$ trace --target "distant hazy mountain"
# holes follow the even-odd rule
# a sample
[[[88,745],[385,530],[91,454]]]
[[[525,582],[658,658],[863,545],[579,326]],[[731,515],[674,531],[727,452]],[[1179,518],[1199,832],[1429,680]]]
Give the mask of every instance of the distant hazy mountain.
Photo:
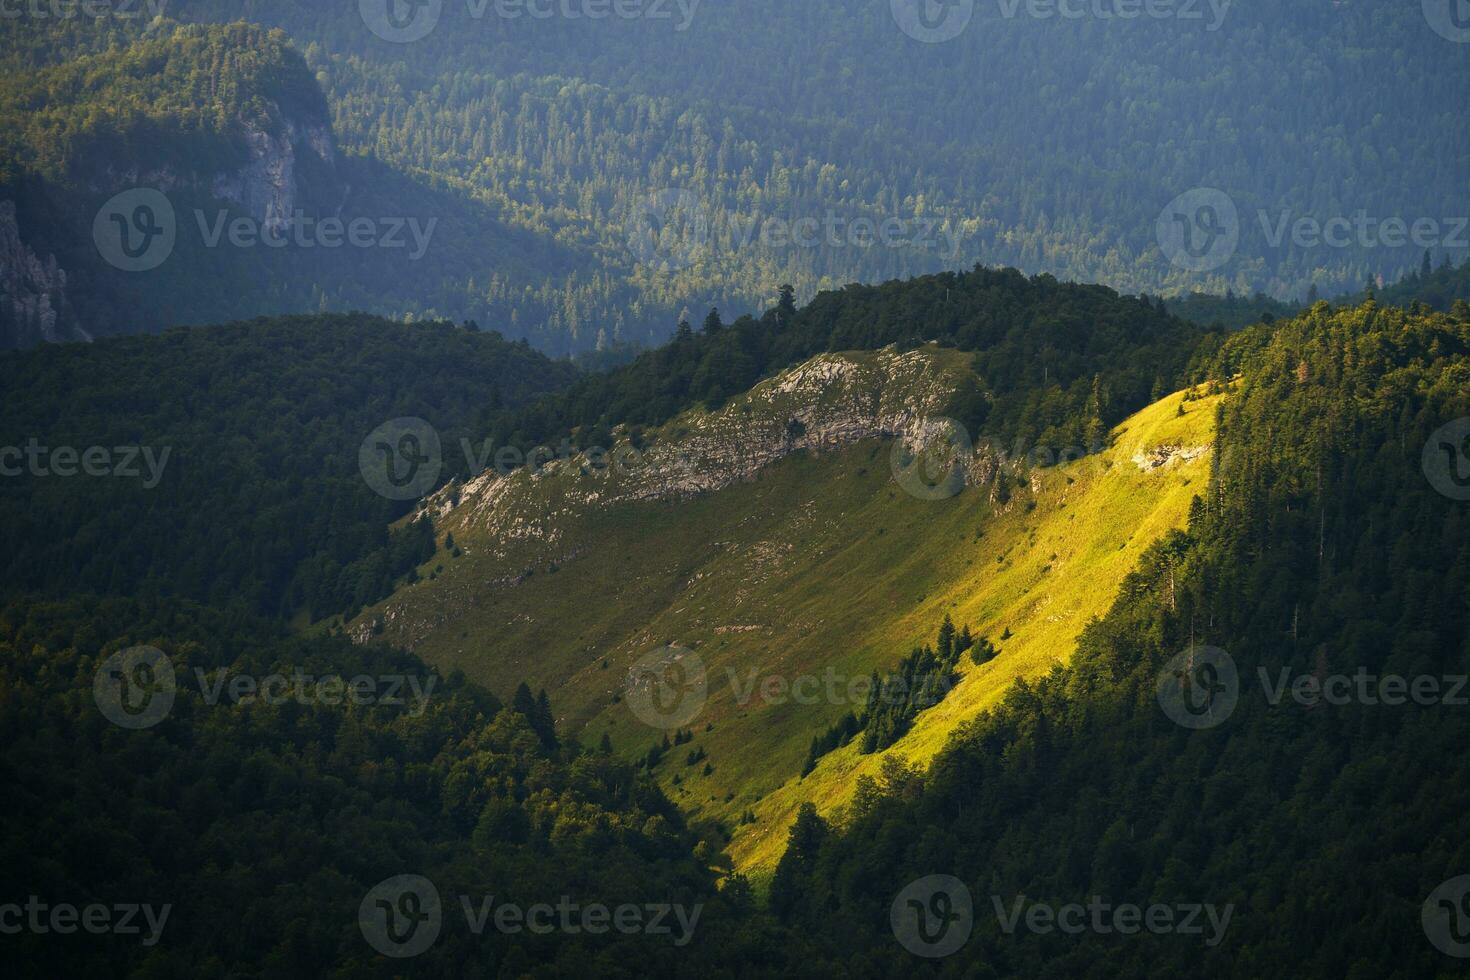
[[[38,103],[82,115],[66,132],[135,125],[115,115],[116,92],[67,84],[81,70],[90,79],[154,64],[164,46],[174,67],[121,89],[202,121],[174,146],[200,175],[190,188],[233,191],[231,218],[275,194],[251,192],[248,163],[214,171],[215,149],[190,141],[224,133],[220,112],[245,120],[234,104],[286,98],[264,129],[279,150],[287,118],[304,137],[330,118],[334,162],[299,234],[317,243],[321,218],[366,218],[365,247],[303,248],[294,232],[277,252],[215,236],[220,196],[175,206],[182,234],[165,266],[126,274],[96,261],[92,219],[121,184],[177,186],[148,157],[157,141],[134,130],[141,168],[81,182],[82,198],[49,167],[84,149],[45,127],[18,126],[16,219],[0,218],[11,343],[287,311],[363,308],[387,314],[472,319],[557,353],[663,340],[687,308],[696,320],[712,305],[730,314],[766,308],[786,281],[805,299],[818,289],[988,263],[1107,283],[1127,292],[1265,294],[1294,302],[1358,290],[1372,277],[1394,282],[1430,249],[1436,257],[1467,255],[1466,134],[1458,116],[1470,92],[1470,66],[1450,30],[1413,4],[1152,5],[1169,16],[1073,17],[1041,4],[977,3],[957,36],[941,41],[881,3],[818,0],[796,6],[759,0],[647,5],[638,18],[501,17],[502,5],[436,1],[405,8],[402,29],[374,13],[382,3],[305,6],[280,0],[204,0],[168,6],[170,18],[254,21],[288,33],[176,41],[169,25],[115,20],[19,21],[0,48],[12,75],[0,97],[14,114]],[[258,53],[182,70],[193,56],[219,45]],[[253,173],[282,175],[268,148],[257,143]]]

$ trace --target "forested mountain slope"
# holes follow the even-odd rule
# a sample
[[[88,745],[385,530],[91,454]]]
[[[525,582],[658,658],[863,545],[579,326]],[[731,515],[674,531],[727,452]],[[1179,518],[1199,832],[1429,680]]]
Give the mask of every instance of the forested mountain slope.
[[[278,77],[311,79],[323,91],[337,149],[335,193],[309,215],[438,221],[423,260],[404,262],[406,249],[181,249],[161,268],[129,276],[91,265],[90,219],[108,196],[76,198],[25,170],[9,188],[19,210],[15,267],[35,270],[8,283],[17,341],[125,330],[267,313],[362,308],[386,314],[471,319],[554,353],[662,342],[685,311],[718,306],[732,316],[767,308],[785,282],[804,300],[822,290],[986,263],[1108,284],[1126,292],[1267,294],[1290,302],[1353,291],[1374,276],[1395,282],[1424,252],[1465,256],[1463,181],[1467,149],[1456,111],[1470,92],[1470,65],[1414,4],[1177,4],[1166,18],[1033,17],[1027,5],[977,3],[967,28],[947,43],[925,44],[903,33],[887,4],[823,0],[795,7],[758,0],[659,5],[669,18],[499,17],[497,4],[426,3],[411,9],[437,19],[428,35],[404,44],[374,34],[359,5],[306,6],[285,0],[180,0],[166,14],[183,21],[251,21],[287,32],[264,45],[294,45]],[[0,55],[21,98],[85,53],[94,69],[175,43],[170,22],[41,18],[11,22]],[[1169,251],[1168,234],[1183,219],[1210,262]],[[104,114],[111,101],[51,86],[46,98]],[[213,118],[216,94],[246,83],[232,68],[197,110]],[[1348,237],[1298,234],[1298,221],[1320,230],[1347,221]],[[1394,223],[1432,228],[1394,241]],[[63,299],[49,256],[69,277]],[[224,291],[200,291],[200,280],[228,282]]]
[[[0,655],[8,893],[173,904],[173,920],[158,945],[5,937],[43,976],[122,964],[140,973],[401,974],[357,921],[371,888],[396,874],[423,874],[443,890],[445,930],[410,969],[429,975],[484,971],[734,975],[1125,974],[1424,976],[1448,969],[1422,925],[1426,898],[1465,870],[1463,719],[1450,687],[1469,670],[1465,595],[1470,562],[1461,420],[1470,415],[1470,311],[1316,306],[1297,318],[1212,336],[1137,298],[987,269],[842,292],[688,335],[612,374],[579,381],[525,346],[441,323],[409,326],[363,317],[292,318],[7,354],[3,446],[119,446],[176,447],[159,481],[5,479],[13,591],[114,592],[127,598],[14,599],[0,610]],[[365,433],[399,415],[421,415],[450,447],[566,435],[565,458],[465,480],[452,466],[426,504],[435,528],[375,492],[360,459]],[[467,929],[458,897],[668,903],[704,909],[690,944],[648,935],[513,936]],[[1091,902],[1211,906],[1231,914],[1213,937],[1007,930],[995,904]],[[193,668],[233,675],[408,676],[440,692],[425,705],[212,701]],[[894,904],[936,874],[965,882],[974,920],[953,956],[917,960],[894,925]],[[178,669],[171,712],[141,731],[109,723],[98,691],[110,677],[146,684],[158,674],[105,671],[108,656],[139,644],[157,646]],[[650,720],[634,711],[639,661],[659,650],[707,660],[703,714]],[[797,699],[792,681],[878,674],[883,701]],[[304,604],[315,615],[369,603],[351,637],[289,634],[280,620]],[[706,388],[705,359],[740,351],[754,387],[733,394]],[[1393,704],[1375,679],[1432,679],[1441,698]],[[649,468],[600,473],[593,433]],[[773,870],[765,911],[729,865]],[[957,457],[942,415],[968,420],[975,451]],[[1224,652],[1208,672],[1176,658],[1203,643]],[[1059,465],[1015,458],[1037,447],[1086,453]],[[1375,697],[1312,697],[1338,677]],[[1183,673],[1190,728],[1165,711]],[[440,670],[379,643],[418,644]],[[491,680],[510,708],[453,671]],[[189,463],[189,493],[169,483]]]
[[[413,179],[360,152],[339,147],[318,79],[282,33],[242,24],[183,27],[164,20],[146,32],[91,29],[38,29],[31,20],[10,21],[0,54],[13,71],[0,90],[0,347],[162,330],[170,326],[224,322],[259,315],[359,309],[417,318],[492,316],[504,329],[543,341],[534,322],[522,324],[513,310],[469,302],[467,288],[491,268],[520,298],[578,266],[574,253],[531,230],[512,228],[441,180]]]
[[[373,431],[396,417],[422,418],[436,426],[449,453],[491,405],[517,404],[569,382],[574,372],[519,343],[445,323],[406,325],[358,315],[284,318],[0,354],[6,389],[0,404],[0,466],[0,524],[6,529],[0,579],[11,592],[77,590],[117,595],[178,596],[275,615],[327,616],[375,600],[434,549],[428,528],[387,529],[410,505],[380,494],[364,479],[360,453]]]
[[[625,425],[635,437],[639,428],[663,423],[692,407],[716,408],[762,379],[821,353],[879,349],[892,344],[905,351],[927,341],[974,354],[975,384],[963,386],[947,409],[972,435],[1026,451],[1034,446],[1091,446],[1115,423],[1182,384],[1198,349],[1207,351],[1221,339],[1166,312],[1164,305],[1145,297],[1121,296],[1107,287],[1061,283],[1049,275],[1027,277],[1014,270],[977,267],[967,272],[939,274],[874,286],[854,285],[821,294],[799,309],[790,290],[759,318],[743,317],[727,325],[715,310],[697,330],[680,328],[672,342],[612,372],[587,375],[563,392],[489,418],[491,442],[528,450],[570,437],[576,447],[608,446],[612,428]]]
[[[1129,17],[1105,3],[1072,17],[1027,5],[968,3],[945,9],[945,22],[974,13],[962,32],[944,43],[925,44],[900,30],[889,4],[830,0],[793,5],[750,0],[653,5],[639,18],[498,17],[496,5],[429,4],[407,43],[381,40],[348,8],[328,12],[276,0],[193,0],[173,15],[225,19],[243,16],[286,28],[321,70],[343,142],[369,148],[397,166],[453,175],[522,221],[626,257],[628,229],[655,190],[683,191],[707,225],[707,247],[675,252],[688,267],[639,273],[643,299],[673,312],[682,304],[748,311],[769,302],[779,282],[794,282],[803,298],[821,289],[985,262],[1152,293],[1198,287],[1301,299],[1314,281],[1324,297],[1355,289],[1377,272],[1392,281],[1417,264],[1424,245],[1386,246],[1377,230],[1388,219],[1439,221],[1439,247],[1464,255],[1468,242],[1451,225],[1464,212],[1463,179],[1467,147],[1456,109],[1470,91],[1470,69],[1456,44],[1435,31],[1420,4],[1161,4],[1167,15]],[[1223,190],[1237,210],[1239,245],[1231,262],[1200,273],[1173,264],[1161,251],[1156,226],[1171,200],[1198,187]],[[742,234],[741,228],[827,215],[903,222],[896,247],[860,247],[842,232],[810,249]],[[1280,220],[1354,218],[1362,211],[1373,229],[1339,249],[1276,236]],[[562,322],[586,335],[598,292],[581,282]],[[938,231],[959,233],[957,249]],[[913,234],[927,220],[934,234]]]
[[[560,745],[539,716],[504,705],[458,676],[442,677],[402,652],[353,646],[343,639],[291,639],[270,623],[187,604],[116,599],[5,603],[0,609],[0,730],[6,805],[0,817],[0,891],[25,903],[76,903],[109,910],[144,902],[148,915],[129,916],[133,935],[98,935],[89,930],[8,930],[0,940],[10,976],[400,976],[407,963],[415,976],[604,975],[680,976],[696,965],[708,976],[780,974],[786,946],[738,883],[716,892],[716,874],[677,809],[624,762]],[[571,942],[522,927],[513,934],[465,913],[542,903],[637,910],[640,929],[588,929]],[[93,701],[115,663],[128,667],[123,683],[143,685],[136,703],[126,687],[117,725]],[[320,684],[367,678],[367,700],[351,700]],[[371,924],[379,897],[386,908],[422,916],[422,925],[400,919]],[[273,699],[258,687],[242,697],[231,684],[284,678]],[[151,676],[125,657],[143,643],[154,650]],[[735,954],[746,966],[720,965]]]
[[[946,896],[973,904],[973,929],[959,954],[937,961],[936,974],[959,975],[976,962],[1000,974],[1109,975],[1187,971],[1201,975],[1425,976],[1447,974],[1453,963],[1433,946],[1436,888],[1470,867],[1464,840],[1466,717],[1452,689],[1467,671],[1465,590],[1470,569],[1470,528],[1447,424],[1470,413],[1470,310],[1461,303],[1451,315],[1406,312],[1368,305],[1334,310],[1322,303],[1295,321],[1251,330],[1230,342],[1211,369],[1217,378],[1240,376],[1223,403],[1214,477],[1184,531],[1151,550],[1107,617],[1085,631],[1072,666],[1010,692],[999,707],[961,729],[925,779],[860,786],[859,802],[836,828],[809,812],[800,817],[772,887],[773,911],[824,938],[853,975],[879,975],[917,963],[885,934],[892,904],[907,883],[932,875],[955,875],[968,891],[943,883]],[[1194,936],[1003,928],[1002,907],[1098,901],[1109,905],[1207,903],[1234,911],[1221,942]],[[1218,650],[1188,663],[1179,656],[1200,643]],[[1182,675],[1197,685],[1172,703]],[[1169,703],[1201,709],[1171,716]]]
[[[1123,578],[1156,540],[1186,523],[1191,498],[1208,483],[1215,398],[1174,395],[1126,421],[1090,453],[1079,444],[1015,448],[957,441],[959,482],[906,470],[895,455],[906,441],[944,440],[941,417],[958,392],[975,383],[971,355],[926,345],[904,354],[892,349],[822,355],[765,381],[716,411],[694,410],[644,432],[642,452],[628,443],[451,485],[426,502],[443,546],[414,579],[348,626],[359,639],[380,637],[508,696],[521,682],[548,691],[566,735],[645,761],[672,799],[728,837],[737,869],[768,877],[799,803],[819,800],[825,812],[848,802],[857,774],[876,774],[888,756],[924,766],[959,723],[995,701],[1017,677],[1036,678],[1069,657],[1084,624],[1105,612]],[[811,743],[850,714],[864,715],[868,676],[893,671],[908,651],[929,644],[947,616],[996,650],[988,661],[963,660],[943,683],[947,695],[925,711],[868,726],[887,753],[860,749],[862,740],[810,761]],[[681,651],[702,689],[662,724],[642,706],[638,672],[667,650]]]

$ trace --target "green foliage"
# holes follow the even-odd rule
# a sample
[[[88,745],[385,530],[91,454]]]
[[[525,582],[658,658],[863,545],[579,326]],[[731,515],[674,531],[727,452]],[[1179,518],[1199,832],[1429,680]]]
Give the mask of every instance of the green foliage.
[[[436,426],[445,460],[461,456],[460,442],[491,393],[511,405],[566,382],[573,373],[519,344],[445,324],[407,326],[360,315],[287,318],[0,355],[7,388],[0,414],[0,446],[61,448],[147,446],[163,464],[157,487],[148,488],[144,463],[135,463],[142,477],[36,475],[24,464],[19,475],[0,480],[0,512],[9,545],[0,558],[0,582],[6,590],[79,590],[110,594],[180,596],[284,616],[303,611],[318,619],[373,603],[437,550],[427,519],[389,530],[411,505],[382,499],[369,487],[358,467],[359,448],[370,432],[390,419],[415,415]]]
[[[903,736],[916,716],[941,701],[958,680],[955,670],[959,654],[951,648],[946,652],[938,653],[926,646],[914,650],[900,662],[896,670],[880,678],[875,675],[864,710],[862,752],[868,754],[888,748]]]
[[[904,736],[916,715],[940,702],[958,680],[955,670],[961,655],[972,648],[968,625],[962,634],[957,634],[951,618],[946,615],[938,631],[937,651],[926,646],[914,649],[894,670],[881,677],[875,672],[872,677],[866,702],[861,714],[849,712],[813,740],[800,774],[803,778],[813,771],[820,757],[845,745],[862,732],[861,752],[869,754],[888,748]]]
[[[874,282],[985,262],[1154,293],[1227,288],[1299,300],[1312,280],[1329,296],[1357,289],[1370,269],[1393,279],[1420,263],[1415,249],[1303,249],[1266,240],[1257,217],[1354,215],[1437,217],[1459,213],[1466,136],[1453,110],[1467,75],[1414,5],[1324,4],[1308,0],[1231,6],[1221,19],[1157,21],[1124,31],[1114,19],[1014,17],[983,3],[965,33],[942,46],[921,45],[901,35],[886,4],[813,0],[797,5],[748,0],[702,4],[681,33],[680,17],[621,24],[591,20],[475,17],[462,5],[446,4],[436,31],[412,45],[383,45],[364,30],[353,8],[328,13],[281,1],[203,0],[188,5],[187,17],[227,20],[245,16],[288,30],[320,71],[343,143],[376,151],[401,169],[430,169],[457,180],[519,221],[551,227],[561,239],[594,240],[602,252],[626,252],[626,216],[652,190],[670,186],[696,194],[706,213],[712,242],[687,270],[639,273],[640,303],[664,308],[663,332],[683,305],[717,304],[731,314],[767,307],[782,283],[794,283],[801,298],[852,281]],[[742,238],[737,230],[752,220],[822,216],[948,220],[965,235],[960,248],[795,248]],[[1156,247],[1159,212],[1177,194],[1201,186],[1225,189],[1241,215],[1241,255],[1209,276],[1176,270]],[[1283,65],[1297,71],[1289,100],[1281,96]]]
[[[1048,276],[1026,278],[1014,270],[975,269],[967,274],[948,273],[880,286],[853,286],[820,295],[792,316],[771,309],[760,320],[746,317],[715,333],[687,334],[611,373],[585,376],[565,392],[491,419],[490,432],[496,444],[554,445],[570,433],[582,447],[598,444],[591,437],[615,425],[656,426],[695,404],[717,403],[765,377],[823,352],[877,349],[893,343],[907,349],[929,339],[976,354],[973,366],[983,388],[961,392],[950,412],[975,428],[968,434],[1026,452],[1039,445],[1054,451],[1083,446],[1095,419],[1110,426],[1146,404],[1158,377],[1180,384],[1200,330],[1147,303],[1100,287],[1063,284]]]
[[[329,125],[327,102],[301,55],[290,48],[286,34],[240,23],[216,27],[176,26],[142,37],[126,47],[113,47],[8,76],[0,91],[0,150],[27,168],[54,180],[85,180],[107,169],[113,172],[170,170],[177,174],[209,173],[238,167],[248,160],[247,130],[278,133],[288,119]]]
[[[28,159],[47,174],[106,145],[146,163],[229,159],[236,120],[326,108],[342,152],[335,190],[356,214],[439,216],[430,275],[378,256],[313,255],[200,255],[187,272],[154,278],[148,317],[101,298],[127,294],[128,285],[85,265],[94,201],[79,203],[60,228],[33,219],[26,229],[72,273],[75,315],[98,332],[329,308],[473,320],[556,353],[593,351],[601,364],[667,338],[685,307],[747,314],[773,306],[788,282],[797,301],[853,281],[878,282],[986,262],[1158,294],[1229,290],[1299,302],[1315,283],[1326,297],[1357,289],[1372,274],[1391,280],[1420,268],[1417,250],[1383,248],[1307,249],[1263,238],[1261,221],[1363,214],[1412,219],[1457,214],[1466,137],[1452,110],[1466,74],[1412,7],[1293,2],[1231,7],[1218,28],[1124,30],[1092,17],[1058,26],[983,9],[962,37],[917,59],[884,5],[817,0],[795,7],[756,0],[701,5],[687,34],[662,21],[622,25],[479,16],[451,3],[431,36],[407,46],[375,39],[352,4],[326,8],[271,0],[197,0],[168,6],[169,17],[226,23],[242,18],[287,31],[301,55],[284,50],[282,34],[239,25],[183,30],[111,18],[11,19],[0,54]],[[1234,198],[1242,225],[1240,254],[1223,269],[1201,276],[1171,266],[1155,239],[1160,209],[1183,190],[1220,186]],[[652,195],[667,188],[692,194],[707,233],[681,269],[643,262],[628,241]],[[804,248],[763,230],[830,216],[841,223],[837,239]],[[900,243],[867,248],[846,231],[854,220],[901,222]],[[1266,309],[1198,311],[1228,328]],[[1302,70],[1288,107],[1279,97],[1280,65]],[[224,279],[238,287],[212,293],[198,284]]]
[[[0,820],[0,889],[8,896],[36,895],[46,901],[169,903],[173,909],[156,946],[116,937],[33,933],[4,938],[14,976],[250,974],[280,976],[389,976],[358,928],[358,907],[373,886],[395,874],[423,874],[439,889],[444,910],[441,936],[414,964],[415,976],[459,976],[470,962],[490,973],[546,970],[561,975],[612,975],[632,961],[643,975],[672,976],[743,950],[751,961],[780,962],[780,950],[758,941],[765,928],[749,903],[717,893],[713,874],[692,856],[699,841],[659,790],[609,755],[547,746],[522,716],[456,676],[440,677],[410,655],[335,638],[295,639],[266,623],[179,602],[110,601],[8,602],[0,610],[0,687],[9,706],[0,716],[7,794]],[[703,906],[691,944],[677,948],[669,936],[563,933],[550,942],[528,931],[470,933],[458,896],[529,906],[570,896],[579,904],[678,903]],[[93,677],[103,659],[117,649],[146,641],[171,657],[178,687],[169,715],[154,727],[129,732],[106,721],[92,700]],[[282,703],[208,703],[194,671],[234,676],[413,677],[429,695],[400,705],[288,698]]]
[[[871,793],[850,826],[783,860],[783,914],[790,925],[824,936],[833,963],[859,957],[880,974],[913,963],[876,929],[900,884],[937,872],[956,874],[974,889],[976,912],[1024,895],[1036,902],[1233,903],[1236,913],[1222,944],[1210,949],[1197,937],[1129,939],[1099,934],[1065,937],[977,928],[964,957],[1019,976],[1093,969],[1103,975],[1326,973],[1343,976],[1434,975],[1447,967],[1421,930],[1420,905],[1435,887],[1465,865],[1470,762],[1459,749],[1470,735],[1464,711],[1447,704],[1270,703],[1259,678],[1293,674],[1454,677],[1469,673],[1470,520],[1463,505],[1438,494],[1421,471],[1421,450],[1433,429],[1470,413],[1470,317],[1408,312],[1369,305],[1337,311],[1322,305],[1286,324],[1249,329],[1226,344],[1217,362],[1222,377],[1245,374],[1223,406],[1216,471],[1188,530],[1152,547],[1106,617],[1087,628],[1071,666],[1009,692],[1001,706],[958,731],[913,798]],[[1218,727],[1192,732],[1170,722],[1154,700],[1161,668],[1195,642],[1225,648],[1239,669],[1240,703]]]

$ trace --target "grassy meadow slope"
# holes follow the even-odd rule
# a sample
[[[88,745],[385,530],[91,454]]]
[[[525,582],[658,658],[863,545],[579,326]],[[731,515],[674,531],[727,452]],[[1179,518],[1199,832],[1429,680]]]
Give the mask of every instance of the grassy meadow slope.
[[[849,710],[861,710],[864,691],[848,682],[888,668],[933,634],[946,613],[1000,646],[1000,657],[978,668],[963,660],[961,682],[943,703],[923,714],[891,752],[920,763],[933,756],[955,725],[991,704],[1015,678],[1040,675],[1067,658],[1084,623],[1105,611],[1142,549],[1186,520],[1190,499],[1207,481],[1215,399],[1170,396],[1117,427],[1105,452],[1047,470],[1029,470],[981,451],[970,468],[970,488],[950,499],[924,500],[901,489],[890,463],[892,434],[920,429],[971,376],[969,355],[930,346],[903,355],[889,350],[822,356],[767,381],[714,413],[696,409],[650,434],[636,463],[592,470],[584,457],[448,488],[430,502],[441,534],[452,534],[457,557],[447,548],[419,570],[424,578],[362,614],[350,628],[403,644],[444,669],[457,668],[506,696],[520,679],[548,691],[563,733],[594,744],[606,733],[619,755],[640,757],[666,733],[641,721],[623,697],[630,666],[670,643],[695,651],[705,668],[707,700],[683,725],[694,738],[669,752],[655,770],[661,784],[692,816],[717,819],[731,831],[736,866],[759,873],[775,864],[796,806],[812,799],[826,812],[844,802],[858,774],[876,772],[883,754],[860,757],[854,744],[829,755],[802,781],[798,777],[810,740]],[[811,677],[798,698],[790,684]]]

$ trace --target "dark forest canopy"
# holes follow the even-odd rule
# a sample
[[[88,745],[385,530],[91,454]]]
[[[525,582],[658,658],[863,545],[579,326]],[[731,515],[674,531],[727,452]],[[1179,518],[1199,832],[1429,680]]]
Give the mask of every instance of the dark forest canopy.
[[[318,619],[375,601],[435,552],[434,536],[422,528],[388,529],[412,505],[373,493],[359,469],[359,449],[370,433],[391,419],[416,416],[436,427],[445,453],[452,453],[486,404],[516,404],[571,381],[573,369],[496,335],[445,323],[405,325],[363,315],[331,315],[268,320],[0,354],[7,389],[0,405],[0,446],[44,448],[49,454],[19,476],[0,480],[0,521],[6,529],[0,579],[7,590],[84,590],[107,594],[178,596],[275,615],[304,611]],[[138,447],[137,478],[63,479],[36,474],[52,469],[51,449],[71,446],[79,453],[93,447]]]

